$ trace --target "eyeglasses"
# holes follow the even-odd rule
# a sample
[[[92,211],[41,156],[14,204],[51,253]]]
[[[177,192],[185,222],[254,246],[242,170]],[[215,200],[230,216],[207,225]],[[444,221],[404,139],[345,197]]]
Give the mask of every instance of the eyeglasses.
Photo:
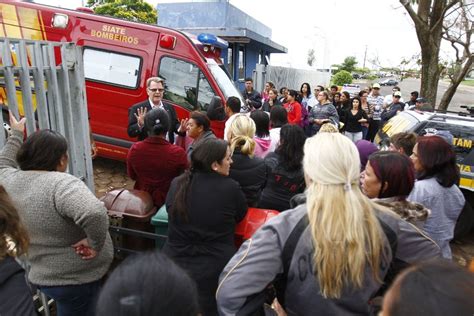
[[[165,89],[161,88],[162,89],[154,88],[152,89],[148,88],[148,90],[154,93],[158,92],[157,91],[161,93],[165,91]]]

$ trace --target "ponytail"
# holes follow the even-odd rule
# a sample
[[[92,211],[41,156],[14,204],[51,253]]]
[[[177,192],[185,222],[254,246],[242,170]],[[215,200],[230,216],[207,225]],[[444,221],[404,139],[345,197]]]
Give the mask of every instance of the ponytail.
[[[245,115],[241,114],[236,116],[236,117],[232,122],[229,129],[230,137],[229,136],[231,150],[239,149],[243,154],[253,157],[254,152],[256,144],[253,138],[254,138],[256,130],[256,126],[254,121],[249,117]]]
[[[170,120],[168,114],[164,109],[160,108],[156,108],[148,112],[145,116],[145,128],[149,136],[156,136],[166,134],[170,129]]]
[[[253,157],[256,144],[254,139],[244,135],[239,135],[241,136],[236,136],[232,138],[230,142],[231,150],[233,151],[236,149],[240,150],[242,154]]]

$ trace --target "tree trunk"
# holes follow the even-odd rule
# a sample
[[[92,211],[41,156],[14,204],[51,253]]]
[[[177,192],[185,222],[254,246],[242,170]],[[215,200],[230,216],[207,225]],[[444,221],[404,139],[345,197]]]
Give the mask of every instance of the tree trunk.
[[[435,108],[438,87],[438,83],[441,71],[439,65],[439,55],[441,39],[441,36],[438,38],[428,30],[424,29],[417,29],[417,35],[420,43],[422,60],[421,73],[421,79],[420,96],[426,98],[431,105]]]
[[[473,63],[473,59],[471,56],[466,62],[463,67],[459,69],[459,71],[455,74],[454,75],[448,88],[445,92],[438,107],[439,110],[443,110],[444,111],[448,109],[449,104],[457,89],[459,85],[464,79],[467,74],[471,68],[471,67]]]

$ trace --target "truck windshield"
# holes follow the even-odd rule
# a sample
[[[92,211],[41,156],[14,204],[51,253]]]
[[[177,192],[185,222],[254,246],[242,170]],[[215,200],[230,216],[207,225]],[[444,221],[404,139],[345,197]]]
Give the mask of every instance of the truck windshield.
[[[231,96],[234,96],[239,98],[243,104],[242,96],[232,83],[232,82],[222,69],[213,61],[212,62],[208,62],[208,66],[210,70],[217,82],[226,99]]]

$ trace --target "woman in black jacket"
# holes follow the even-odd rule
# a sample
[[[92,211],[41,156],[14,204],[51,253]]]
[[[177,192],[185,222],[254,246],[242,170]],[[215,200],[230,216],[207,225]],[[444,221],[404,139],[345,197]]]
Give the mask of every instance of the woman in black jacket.
[[[303,153],[303,149],[306,137],[301,127],[294,125],[285,125],[281,128],[280,135],[280,144],[274,152],[267,155],[265,159],[265,163],[268,169],[267,181],[258,204],[259,208],[271,209],[281,211],[286,210],[290,208],[290,199],[295,195],[304,191],[305,187],[304,176],[302,167]]]
[[[169,234],[163,251],[188,273],[196,282],[198,289],[200,309],[203,315],[217,315],[215,296],[217,288],[219,275],[226,264],[236,251],[234,240],[235,225],[245,217],[247,209],[244,195],[235,181],[228,177],[232,161],[230,149],[225,141],[220,139],[208,139],[199,144],[193,151],[191,155],[191,170],[174,179],[167,196],[166,205],[169,215]]]
[[[36,315],[33,304],[33,296],[27,284],[24,270],[16,261],[14,257],[24,254],[27,250],[29,240],[28,235],[26,230],[21,222],[19,215],[3,186],[0,186],[0,315]]]
[[[361,108],[361,99],[358,97],[354,97],[351,102],[352,105],[351,108],[344,110],[344,114],[343,117],[345,125],[345,135],[349,138],[355,143],[357,141],[363,138],[362,124],[367,123],[368,119],[367,113]]]
[[[246,115],[238,115],[233,121],[229,129],[228,137],[231,149],[233,152],[232,158],[233,162],[230,169],[230,177],[239,183],[246,197],[248,206],[255,206],[259,199],[262,190],[265,185],[267,174],[266,167],[263,159],[254,156],[256,144],[254,138],[256,130],[256,126],[254,121]]]

